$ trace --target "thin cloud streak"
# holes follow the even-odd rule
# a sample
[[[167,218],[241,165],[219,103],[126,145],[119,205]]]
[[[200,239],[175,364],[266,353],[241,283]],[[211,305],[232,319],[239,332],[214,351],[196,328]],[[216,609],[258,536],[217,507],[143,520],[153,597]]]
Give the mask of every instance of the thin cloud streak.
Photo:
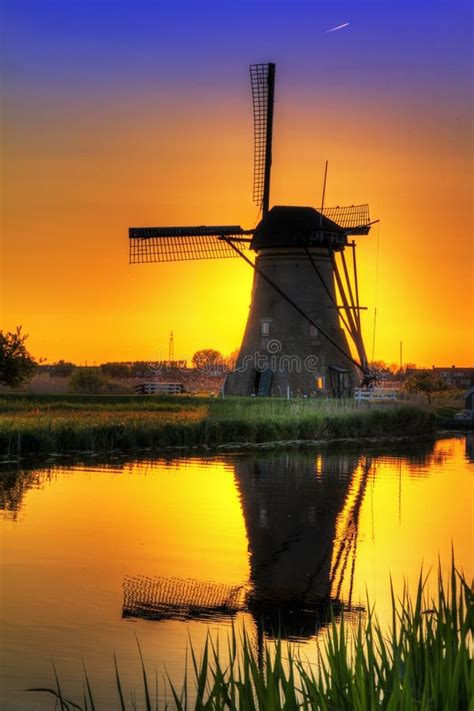
[[[332,28],[326,31],[326,33],[329,33],[337,31],[342,29],[348,27],[350,23],[348,22],[345,23],[340,25]]]

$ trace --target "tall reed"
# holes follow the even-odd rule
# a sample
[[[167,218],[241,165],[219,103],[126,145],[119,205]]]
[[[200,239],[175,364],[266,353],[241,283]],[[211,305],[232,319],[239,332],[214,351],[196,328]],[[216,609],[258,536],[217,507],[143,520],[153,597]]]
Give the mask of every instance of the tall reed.
[[[352,400],[299,400],[236,398],[222,400],[207,398],[114,398],[58,396],[46,398],[0,400],[0,454],[12,457],[55,452],[129,450],[144,448],[215,446],[231,443],[250,444],[288,440],[316,440],[424,435],[434,432],[435,416],[425,409],[408,406],[360,407]]]
[[[453,560],[449,582],[438,572],[436,597],[427,597],[426,583],[421,574],[414,598],[405,587],[400,599],[396,598],[392,588],[392,614],[389,629],[383,628],[371,606],[365,620],[360,619],[352,635],[343,619],[330,625],[323,650],[318,653],[317,672],[291,647],[285,647],[281,641],[265,646],[262,660],[257,654],[247,632],[239,636],[233,630],[227,641],[227,648],[224,655],[213,638],[209,635],[199,660],[191,646],[192,679],[188,680],[186,670],[182,684],[178,688],[169,678],[165,688],[152,694],[140,647],[143,705],[139,708],[133,691],[129,702],[115,659],[117,696],[107,706],[107,710],[133,711],[172,708],[182,711],[222,710],[279,711],[320,709],[324,711],[343,709],[354,711],[394,711],[469,710],[474,708],[473,631],[473,592],[463,574],[457,572]],[[84,697],[81,703],[66,700],[55,671],[55,687],[29,690],[51,694],[62,711],[77,709],[87,711],[97,709],[87,674],[84,669]]]

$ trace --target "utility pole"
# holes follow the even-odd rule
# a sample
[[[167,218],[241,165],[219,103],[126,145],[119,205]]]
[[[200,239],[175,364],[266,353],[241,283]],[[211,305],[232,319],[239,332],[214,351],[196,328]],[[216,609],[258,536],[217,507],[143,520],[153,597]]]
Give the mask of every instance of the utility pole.
[[[320,229],[322,225],[323,213],[325,201],[326,186],[327,180],[328,164],[328,160],[326,160],[325,165],[325,167],[323,183],[322,198],[321,202],[320,221]]]
[[[400,341],[400,371],[402,370],[403,360],[403,343],[404,342]]]
[[[170,365],[174,360],[174,340],[173,331],[170,332],[169,347],[169,358],[168,358]]]

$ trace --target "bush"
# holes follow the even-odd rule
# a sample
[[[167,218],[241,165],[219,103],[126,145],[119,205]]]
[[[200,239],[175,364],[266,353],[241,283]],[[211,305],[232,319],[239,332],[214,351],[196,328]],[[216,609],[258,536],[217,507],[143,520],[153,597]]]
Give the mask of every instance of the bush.
[[[130,378],[132,374],[130,366],[126,363],[114,362],[108,362],[110,363],[105,363],[100,366],[100,370],[105,376],[116,379],[123,379]]]
[[[432,394],[435,392],[439,392],[445,389],[445,385],[439,376],[429,371],[420,371],[410,376],[405,380],[404,387],[409,392],[417,392],[425,394],[430,404],[432,400]]]
[[[72,374],[69,381],[71,389],[75,392],[84,393],[100,393],[105,391],[107,384],[107,380],[100,370],[99,368],[89,367],[82,367],[76,369]]]

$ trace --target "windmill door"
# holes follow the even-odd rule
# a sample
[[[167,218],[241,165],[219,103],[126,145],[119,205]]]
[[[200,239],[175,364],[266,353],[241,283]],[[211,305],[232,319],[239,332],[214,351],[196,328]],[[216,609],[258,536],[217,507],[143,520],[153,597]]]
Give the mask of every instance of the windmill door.
[[[350,397],[351,393],[351,382],[350,373],[348,370],[335,366],[329,366],[329,370],[331,383],[331,388],[333,397],[338,398]]]
[[[257,371],[256,376],[256,396],[269,396],[271,387],[272,378],[273,374],[269,367],[262,371]]]

